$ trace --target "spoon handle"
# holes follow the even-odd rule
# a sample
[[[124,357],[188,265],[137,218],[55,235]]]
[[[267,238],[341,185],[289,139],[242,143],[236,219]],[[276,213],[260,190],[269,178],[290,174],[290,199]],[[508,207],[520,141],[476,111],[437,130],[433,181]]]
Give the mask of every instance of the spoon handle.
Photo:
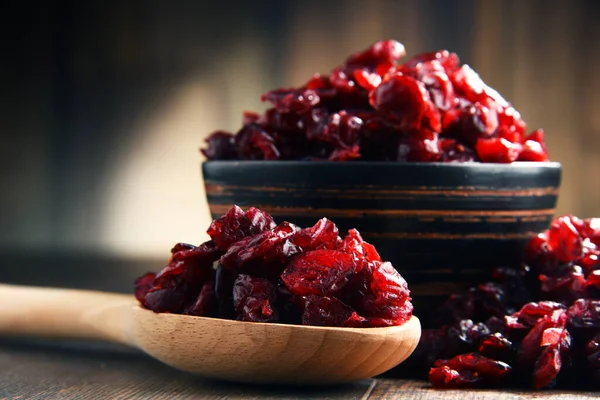
[[[127,344],[131,343],[127,334],[131,312],[137,303],[132,295],[117,294],[78,290],[21,286],[0,284],[0,335],[23,336],[23,335],[50,338],[69,338],[105,340]]]

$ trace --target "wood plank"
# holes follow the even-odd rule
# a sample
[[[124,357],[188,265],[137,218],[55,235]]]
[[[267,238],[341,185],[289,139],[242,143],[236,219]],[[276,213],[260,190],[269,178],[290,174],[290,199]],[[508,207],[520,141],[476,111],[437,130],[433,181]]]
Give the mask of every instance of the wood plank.
[[[585,392],[559,391],[540,391],[536,392],[485,390],[443,390],[433,389],[427,382],[415,380],[400,380],[384,379],[378,381],[367,399],[383,399],[390,400],[394,399],[419,400],[423,399],[432,400],[448,400],[452,399],[469,400],[497,400],[501,399],[506,400],[535,399],[559,399],[563,400],[568,399],[596,399],[600,394]]]
[[[372,379],[351,384],[324,388],[306,387],[301,388],[234,384],[205,379],[175,370],[140,353],[124,347],[101,343],[28,341],[0,339],[0,399],[77,399],[81,400],[116,399],[224,399],[252,400],[257,399],[301,399],[362,400],[375,383]]]

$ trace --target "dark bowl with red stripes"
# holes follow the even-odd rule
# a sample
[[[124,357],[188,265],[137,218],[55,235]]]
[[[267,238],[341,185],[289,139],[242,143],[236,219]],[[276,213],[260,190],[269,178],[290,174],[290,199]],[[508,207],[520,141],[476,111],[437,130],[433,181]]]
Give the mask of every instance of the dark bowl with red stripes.
[[[526,243],[532,236],[548,227],[554,215],[561,178],[561,166],[557,163],[515,163],[509,164],[455,163],[331,162],[287,161],[207,161],[202,166],[208,204],[213,218],[220,216],[235,203],[243,208],[254,206],[271,213],[277,222],[288,221],[301,226],[310,226],[324,216],[338,224],[341,234],[351,228],[357,228],[365,239],[374,244],[384,259],[392,262],[408,281],[415,300],[416,313],[435,306],[440,299],[451,293],[488,278],[492,269],[497,266],[515,265],[521,261]]]

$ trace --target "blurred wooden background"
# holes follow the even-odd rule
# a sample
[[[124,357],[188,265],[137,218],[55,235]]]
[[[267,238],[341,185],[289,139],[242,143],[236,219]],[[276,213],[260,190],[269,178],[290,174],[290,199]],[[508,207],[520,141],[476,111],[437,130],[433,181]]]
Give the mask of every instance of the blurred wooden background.
[[[216,129],[238,129],[243,109],[263,110],[258,96],[272,87],[300,84],[317,71],[327,72],[349,54],[381,39],[394,38],[405,44],[409,54],[446,48],[457,53],[521,112],[530,130],[544,127],[551,158],[564,164],[564,177],[558,212],[600,217],[600,42],[600,2],[552,0],[448,0],[160,1],[149,1],[74,1],[38,3],[8,2],[2,5],[0,30],[3,44],[1,67],[0,148],[0,248],[31,250],[59,249],[104,252],[130,256],[155,256],[163,258],[174,241],[197,243],[204,239],[208,216],[199,172],[200,148],[206,135]]]

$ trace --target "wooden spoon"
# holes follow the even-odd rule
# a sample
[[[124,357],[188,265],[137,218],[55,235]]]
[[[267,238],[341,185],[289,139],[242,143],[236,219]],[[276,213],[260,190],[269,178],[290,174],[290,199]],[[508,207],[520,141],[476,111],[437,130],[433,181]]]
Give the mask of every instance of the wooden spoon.
[[[404,361],[415,350],[421,331],[419,319],[412,317],[405,325],[382,328],[338,328],[246,322],[171,314],[158,314],[140,307],[133,296],[119,294],[74,290],[4,285],[0,284],[0,335],[26,335],[42,337],[109,340],[138,348],[159,360],[178,369],[213,378],[241,382],[296,384],[334,384],[369,378],[384,372]]]

